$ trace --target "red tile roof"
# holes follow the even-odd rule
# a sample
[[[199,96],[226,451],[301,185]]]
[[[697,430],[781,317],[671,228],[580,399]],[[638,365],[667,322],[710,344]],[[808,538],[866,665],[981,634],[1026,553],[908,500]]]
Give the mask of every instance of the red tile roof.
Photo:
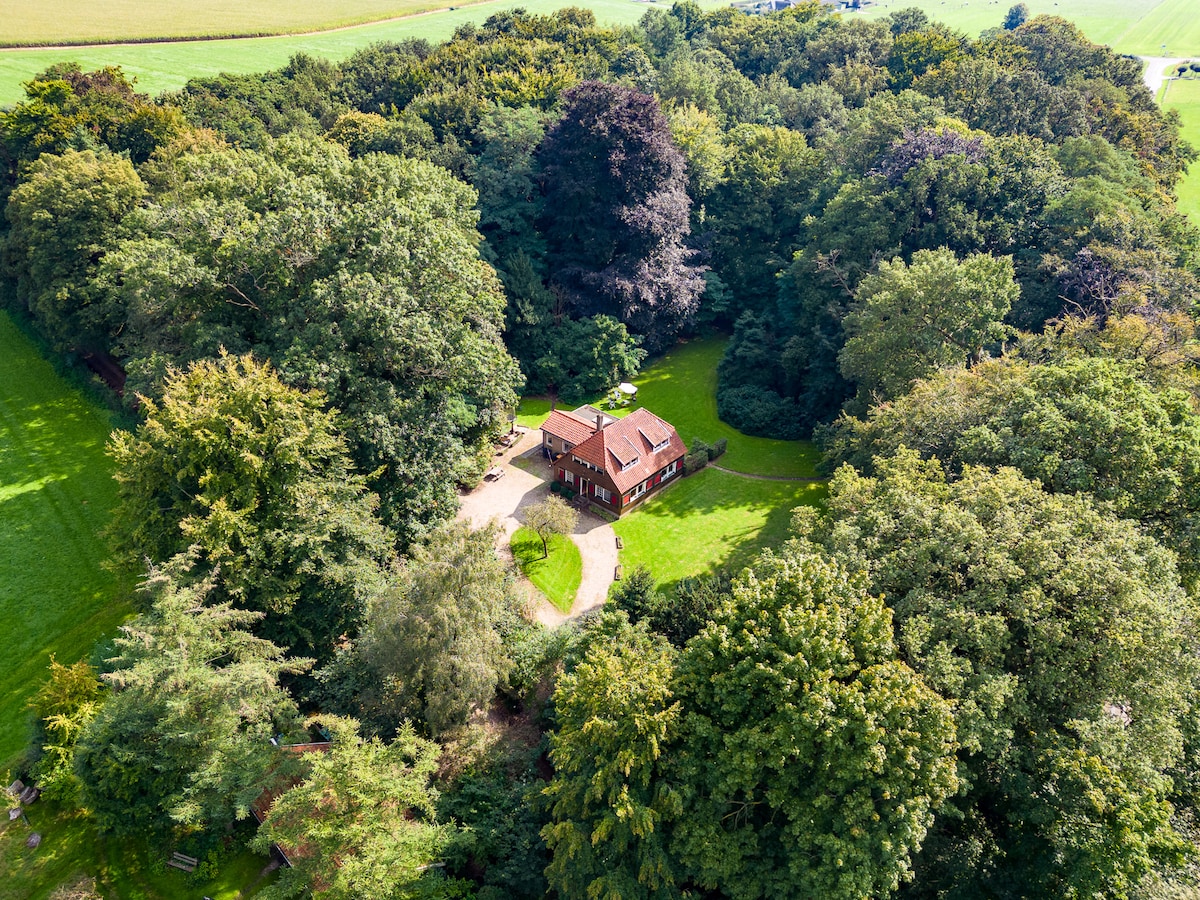
[[[585,420],[569,412],[554,409],[542,426],[543,431],[577,446],[592,436],[596,431],[595,422]]]
[[[606,475],[616,490],[623,494],[686,453],[686,447],[672,426],[642,407],[624,418],[617,420],[575,447],[571,454],[597,467]],[[656,452],[652,448],[666,440],[666,446]]]

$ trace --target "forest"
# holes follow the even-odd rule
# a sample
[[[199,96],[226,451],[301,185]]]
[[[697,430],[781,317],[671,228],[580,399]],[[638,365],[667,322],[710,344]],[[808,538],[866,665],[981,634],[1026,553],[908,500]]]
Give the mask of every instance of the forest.
[[[768,16],[678,2],[628,28],[599,28],[590,11],[502,12],[442,43],[375,44],[338,65],[298,55],[280,71],[197,80],[157,99],[138,93],[119,70],[56,66],[26,84],[24,100],[0,115],[0,303],[55,355],[101,371],[129,420],[107,445],[117,482],[108,564],[137,613],[85,660],[55,660],[32,705],[38,728],[18,773],[112,839],[144,834],[219,849],[269,796],[252,848],[284,847],[292,864],[255,897],[410,898],[1178,898],[1200,896],[1200,647],[1200,346],[1196,334],[1200,231],[1175,209],[1175,187],[1197,155],[1143,86],[1140,62],[1091,43],[1066,19],[1012,15],[976,38],[908,9],[875,20],[838,15],[814,0]],[[745,567],[657,588],[652,567],[627,574],[600,613],[551,629],[529,620],[493,532],[454,521],[460,487],[478,483],[523,394],[587,401],[685,339],[728,334],[715,397],[720,418],[746,435],[814,440],[824,454],[827,498],[792,515],[789,537]]]

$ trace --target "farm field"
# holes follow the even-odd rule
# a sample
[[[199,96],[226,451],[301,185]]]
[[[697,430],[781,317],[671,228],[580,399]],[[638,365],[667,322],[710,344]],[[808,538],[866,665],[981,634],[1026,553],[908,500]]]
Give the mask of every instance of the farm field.
[[[327,0],[323,3],[282,0],[257,0],[253,3],[232,4],[224,0],[198,0],[185,4],[155,4],[137,0],[55,0],[34,4],[18,0],[0,0],[0,20],[6,22],[0,45],[9,46],[88,43],[217,36],[268,35],[320,30],[381,20],[448,6],[445,0]]]
[[[1177,109],[1181,116],[1184,137],[1195,147],[1200,148],[1200,78],[1193,77],[1173,80],[1166,85],[1161,102],[1168,109]],[[1194,162],[1190,172],[1177,187],[1179,209],[1190,216],[1193,222],[1200,222],[1200,162]]]
[[[709,573],[725,566],[736,572],[751,561],[765,546],[777,546],[786,539],[793,509],[802,505],[813,505],[825,496],[826,486],[822,483],[753,479],[709,468],[666,488],[612,526],[625,544],[619,559],[627,572],[643,564],[652,572],[661,588],[671,593],[681,578]]]
[[[1200,17],[1195,0],[1049,0],[1024,0],[1032,16],[1044,14],[1064,17],[1078,25],[1091,40],[1111,46],[1119,52],[1147,56],[1200,54]],[[863,14],[870,17],[887,15],[899,9],[912,6],[920,7],[932,18],[976,37],[982,30],[1000,26],[1007,11],[1016,0],[884,0],[867,8]],[[1162,49],[1164,42],[1168,46],[1165,54]]]
[[[4,651],[0,660],[0,776],[8,769],[30,740],[26,702],[44,680],[50,653],[67,665],[87,656],[100,636],[112,632],[130,610],[114,577],[100,567],[108,551],[99,533],[107,523],[116,488],[104,447],[110,431],[109,415],[63,381],[6,314],[0,313],[0,466],[0,619],[4,624]]]
[[[568,5],[590,8],[602,25],[632,24],[642,17],[650,3],[633,0],[523,0],[492,0],[459,8],[316,34],[259,38],[45,49],[0,50],[0,107],[11,105],[24,97],[20,84],[57,62],[77,61],[86,71],[114,64],[136,79],[139,90],[152,94],[179,89],[191,78],[214,76],[223,72],[236,73],[259,72],[282,67],[296,52],[340,61],[364,46],[381,41],[397,41],[417,37],[435,41],[447,39],[462,24],[479,23],[499,11],[521,7],[532,13],[545,14]],[[722,5],[714,0],[704,0],[702,6]],[[13,0],[0,0],[15,8]],[[178,5],[164,5],[163,9],[174,9]],[[29,0],[19,0],[23,9]],[[446,6],[438,0],[431,6]]]
[[[644,407],[670,422],[689,446],[696,437],[710,444],[723,437],[728,441],[727,453],[717,461],[723,467],[746,474],[814,479],[820,454],[812,443],[805,441],[783,441],[745,435],[718,419],[716,405],[717,367],[724,353],[727,340],[723,338],[695,339],[677,347],[647,367],[633,381],[639,389],[636,404],[610,411],[613,416],[622,417],[638,407]],[[516,423],[529,428],[539,427],[551,411],[549,401],[541,396],[522,399]],[[590,401],[608,411],[601,396]]]

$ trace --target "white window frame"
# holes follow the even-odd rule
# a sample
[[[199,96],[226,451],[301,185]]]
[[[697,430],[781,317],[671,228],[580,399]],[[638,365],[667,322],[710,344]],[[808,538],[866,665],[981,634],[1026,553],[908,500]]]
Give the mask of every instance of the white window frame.
[[[678,470],[678,460],[674,460],[664,471],[663,476],[662,476],[664,480],[673,476]]]
[[[621,472],[627,471],[640,463],[640,457],[634,457],[634,459],[628,463],[622,465]]]
[[[564,479],[566,484],[574,486],[575,482],[575,473],[570,470],[564,470]]]
[[[595,496],[605,502],[611,502],[612,495],[610,491],[596,484],[595,489]]]
[[[647,482],[643,481],[632,490],[630,494],[630,499],[631,501],[640,497],[646,493],[647,489]]]

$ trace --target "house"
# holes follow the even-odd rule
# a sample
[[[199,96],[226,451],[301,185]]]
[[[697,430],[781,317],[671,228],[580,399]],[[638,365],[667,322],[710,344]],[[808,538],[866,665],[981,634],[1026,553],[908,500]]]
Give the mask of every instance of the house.
[[[585,495],[602,508],[620,514],[681,473],[686,448],[675,429],[667,422],[645,409],[638,409],[621,419],[615,419],[591,407],[582,407],[574,412],[553,411],[543,425],[543,451],[553,462],[556,480],[574,492]]]

